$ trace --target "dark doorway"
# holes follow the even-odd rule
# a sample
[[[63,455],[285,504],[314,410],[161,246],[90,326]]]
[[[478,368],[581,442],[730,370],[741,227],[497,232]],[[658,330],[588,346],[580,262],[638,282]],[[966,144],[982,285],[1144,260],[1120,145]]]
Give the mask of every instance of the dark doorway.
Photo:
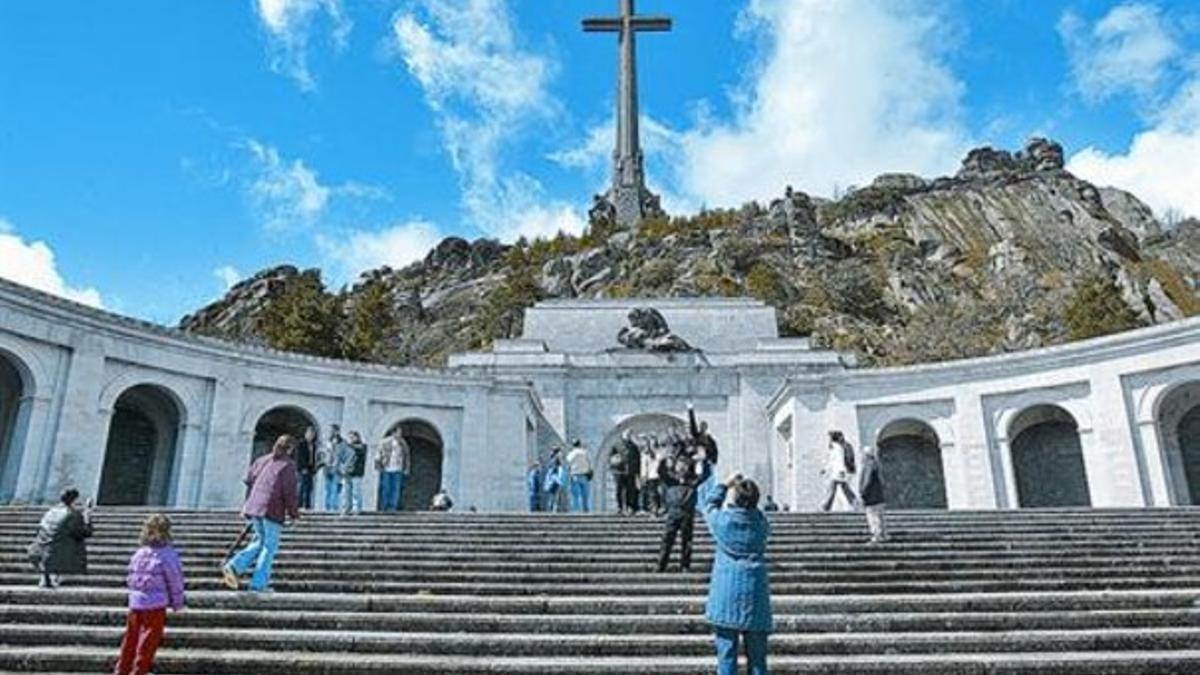
[[[885,494],[889,509],[947,509],[947,499],[941,449],[937,434],[928,424],[914,420],[902,420],[889,425],[880,434],[878,452],[884,478]]]
[[[442,438],[434,426],[422,420],[406,420],[388,429],[389,436],[396,427],[400,427],[402,436],[410,448],[411,456],[410,472],[404,491],[403,510],[428,510],[433,497],[442,485],[444,450]]]
[[[1192,505],[1200,505],[1200,405],[1196,405],[1185,413],[1178,425],[1176,432],[1177,441],[1181,456],[1188,487],[1188,491]]]
[[[304,433],[309,426],[314,426],[320,439],[320,428],[308,414],[299,408],[288,406],[282,406],[269,410],[260,417],[255,428],[253,440],[251,461],[269,452],[280,435],[288,434],[299,440],[304,438]]]
[[[152,385],[138,385],[122,393],[115,403],[111,418],[97,503],[105,505],[167,505],[171,497],[171,482],[181,421],[180,408],[163,388]]]
[[[1042,405],[1023,412],[1014,420],[1011,429],[1016,430],[1011,442],[1012,461],[1020,507],[1074,507],[1091,505],[1086,472],[1077,423],[1068,412],[1056,406]]]

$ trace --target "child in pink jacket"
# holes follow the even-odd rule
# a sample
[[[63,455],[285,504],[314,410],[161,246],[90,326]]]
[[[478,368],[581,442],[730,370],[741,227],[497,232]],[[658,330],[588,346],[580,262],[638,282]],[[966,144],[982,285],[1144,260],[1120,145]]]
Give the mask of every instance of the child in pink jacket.
[[[128,568],[127,584],[129,592],[127,623],[119,658],[114,671],[114,675],[145,675],[150,672],[165,629],[166,610],[180,611],[185,607],[184,578],[180,556],[171,545],[171,522],[167,516],[160,514],[149,516],[142,527],[141,546],[132,556]]]

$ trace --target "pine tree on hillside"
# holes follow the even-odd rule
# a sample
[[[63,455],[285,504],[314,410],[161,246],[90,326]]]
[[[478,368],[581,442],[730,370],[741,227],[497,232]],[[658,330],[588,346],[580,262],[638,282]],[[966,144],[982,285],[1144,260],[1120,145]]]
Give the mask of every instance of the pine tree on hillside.
[[[348,359],[357,361],[378,362],[386,361],[387,340],[395,328],[396,316],[392,292],[386,285],[376,280],[370,280],[358,290],[353,305],[349,308],[343,334],[343,356]]]
[[[321,280],[319,270],[308,270],[291,280],[284,292],[268,304],[260,320],[261,331],[270,346],[277,349],[327,357],[339,356],[338,326],[340,322],[340,314],[336,298],[327,292]]]
[[[1120,290],[1112,279],[1101,275],[1092,275],[1083,280],[1076,289],[1075,293],[1065,311],[1064,316],[1070,340],[1082,340],[1116,333],[1141,327],[1143,323],[1122,297]]]

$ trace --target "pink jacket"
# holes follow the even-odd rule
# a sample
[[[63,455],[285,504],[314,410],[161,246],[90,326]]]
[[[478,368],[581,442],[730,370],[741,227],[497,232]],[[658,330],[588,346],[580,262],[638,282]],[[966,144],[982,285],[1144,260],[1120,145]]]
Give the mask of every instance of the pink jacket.
[[[151,610],[169,607],[177,611],[185,607],[185,584],[181,561],[178,552],[170,545],[162,546],[143,546],[136,551],[131,558],[128,568],[127,584],[129,591],[129,610]]]

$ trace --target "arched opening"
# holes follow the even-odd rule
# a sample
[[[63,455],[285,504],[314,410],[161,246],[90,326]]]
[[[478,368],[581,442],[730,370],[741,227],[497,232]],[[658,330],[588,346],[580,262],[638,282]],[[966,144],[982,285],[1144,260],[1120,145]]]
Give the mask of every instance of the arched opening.
[[[1158,409],[1156,419],[1173,495],[1172,502],[1179,505],[1200,505],[1200,382],[1188,382],[1172,389],[1164,398]]]
[[[428,510],[433,497],[442,485],[444,447],[441,435],[433,425],[423,420],[409,419],[399,422],[388,429],[388,436],[398,427],[410,450],[411,455],[410,472],[405,486],[402,510]]]
[[[306,430],[310,426],[314,427],[320,439],[320,428],[312,417],[302,409],[292,406],[281,406],[269,410],[260,417],[255,427],[252,445],[251,461],[269,452],[279,436],[286,434],[290,435],[297,439],[302,439]]]
[[[132,387],[121,394],[113,405],[97,503],[104,505],[167,505],[172,497],[172,478],[182,419],[181,407],[172,394],[159,386],[145,384]]]
[[[1015,417],[1009,428],[1010,447],[1019,507],[1058,507],[1091,506],[1091,500],[1077,422],[1066,410],[1054,405],[1038,405],[1022,412]]]
[[[29,392],[28,377],[22,372],[23,364],[4,352],[0,352],[0,504],[12,499],[24,444],[24,428],[27,423],[27,413]]]
[[[884,480],[886,503],[890,509],[947,509],[947,500],[942,455],[938,436],[931,426],[919,420],[898,420],[888,425],[880,432],[876,446]]]
[[[616,483],[610,475],[608,458],[611,450],[618,442],[626,431],[630,432],[636,440],[643,437],[664,440],[671,434],[688,436],[687,422],[672,415],[660,413],[649,413],[630,417],[620,423],[605,436],[598,448],[593,451],[592,462],[596,477],[593,483],[593,501],[597,511],[617,511],[616,496]]]

